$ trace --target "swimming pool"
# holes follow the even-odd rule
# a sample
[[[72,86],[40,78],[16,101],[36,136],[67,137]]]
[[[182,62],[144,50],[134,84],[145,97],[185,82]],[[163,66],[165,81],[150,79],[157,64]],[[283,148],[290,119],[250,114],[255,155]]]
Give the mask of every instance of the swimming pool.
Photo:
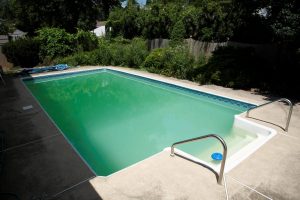
[[[161,151],[175,142],[212,133],[220,135],[226,141],[229,152],[229,159],[234,157],[246,147],[250,146],[256,141],[261,141],[261,135],[270,135],[269,133],[257,134],[260,130],[249,128],[249,123],[241,119],[237,120],[235,116],[255,105],[215,95],[193,90],[147,78],[109,69],[100,69],[95,70],[23,79],[25,84],[60,130],[80,155],[97,175],[106,176],[125,168]],[[179,146],[179,149],[195,158],[208,163],[215,164],[210,157],[213,152],[221,152],[222,148],[220,144],[214,140],[208,140]]]

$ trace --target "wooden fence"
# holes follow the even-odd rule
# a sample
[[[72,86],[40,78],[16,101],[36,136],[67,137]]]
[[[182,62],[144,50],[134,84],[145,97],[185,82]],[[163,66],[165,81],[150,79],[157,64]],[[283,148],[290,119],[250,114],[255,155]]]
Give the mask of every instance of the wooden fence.
[[[278,50],[279,49],[275,46],[277,45],[269,44],[251,44],[236,42],[231,41],[219,43],[213,42],[208,42],[198,41],[191,38],[187,39],[185,39],[186,44],[189,49],[190,53],[197,59],[201,56],[204,55],[208,57],[212,55],[212,52],[221,46],[245,47],[249,47],[253,48],[256,53],[267,60],[271,62],[273,61],[277,54]],[[167,39],[163,39],[159,38],[159,39],[148,40],[148,50],[152,50],[156,48],[161,48],[168,47],[171,40]]]

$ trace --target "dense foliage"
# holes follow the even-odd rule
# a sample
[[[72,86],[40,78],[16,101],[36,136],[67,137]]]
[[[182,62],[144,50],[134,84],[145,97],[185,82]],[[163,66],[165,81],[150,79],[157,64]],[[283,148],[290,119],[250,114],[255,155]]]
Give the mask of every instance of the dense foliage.
[[[112,27],[111,31],[111,35],[115,36],[117,35],[121,35],[126,38],[130,39],[136,36],[142,36],[149,39],[156,38],[171,38],[176,35],[180,34],[180,37],[185,38],[191,37],[198,40],[213,41],[226,41],[231,35],[231,31],[226,29],[226,15],[220,3],[215,1],[203,0],[197,7],[191,4],[187,6],[181,3],[167,3],[169,4],[153,3],[149,4],[145,9],[141,9],[137,6],[128,6],[124,9],[116,9],[111,12],[109,17],[107,26]]]
[[[144,68],[151,72],[158,73],[168,76],[171,76],[183,79],[192,79],[192,73],[194,65],[194,61],[193,57],[189,55],[188,50],[183,46],[174,46],[176,47],[172,47],[161,49],[156,49],[148,56],[143,64]]]
[[[110,10],[115,7],[120,7],[120,0],[87,0],[83,1],[65,0],[0,0],[0,19],[13,20],[13,23],[20,29],[27,32],[31,35],[35,34],[35,31],[43,27],[53,27],[62,28],[69,32],[76,32],[77,27],[84,30],[90,30],[94,28],[96,24],[96,20],[102,20],[107,18]]]
[[[265,68],[266,64],[264,60],[255,53],[253,48],[245,48],[225,47],[221,47],[214,51],[213,56],[209,59],[208,63],[201,68],[201,76],[197,78],[199,82],[206,83],[211,83],[224,86],[238,88],[246,88],[257,87],[261,86],[260,81],[264,81],[266,76]]]
[[[3,46],[3,52],[7,57],[9,62],[12,62],[15,66],[28,67],[32,67],[37,65],[40,63],[51,64],[52,60],[58,57],[67,56],[71,54],[76,52],[91,51],[98,48],[98,39],[93,33],[80,30],[76,33],[72,34],[68,33],[63,29],[53,28],[44,28],[37,31],[38,35],[33,39],[30,38],[18,39],[14,41],[11,41]]]
[[[137,68],[141,66],[149,52],[148,52],[145,40],[139,38],[135,38],[132,40],[128,40],[120,38],[115,39],[110,41],[104,39],[100,39],[98,48],[92,51],[86,52],[79,52],[67,57],[63,58],[59,58],[55,60],[55,63],[66,63],[72,66],[83,65],[107,65],[124,66],[128,66]]]
[[[47,56],[50,60],[58,56],[65,56],[70,54],[75,51],[74,50],[75,39],[73,35],[68,33],[63,29],[53,28],[43,28],[38,31],[37,41],[38,40],[39,41],[41,45],[39,54],[42,60],[46,58]]]
[[[11,42],[4,44],[2,48],[2,52],[6,55],[8,61],[14,63],[15,66],[28,67],[36,66],[40,61],[39,56],[39,43],[38,41],[34,39],[27,38],[25,39],[21,39],[14,41],[16,42]]]

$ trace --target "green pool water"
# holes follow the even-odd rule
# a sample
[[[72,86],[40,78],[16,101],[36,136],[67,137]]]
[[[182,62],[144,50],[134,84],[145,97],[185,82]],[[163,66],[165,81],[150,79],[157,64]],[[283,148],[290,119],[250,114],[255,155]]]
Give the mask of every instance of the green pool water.
[[[182,140],[207,134],[215,133],[224,138],[227,143],[230,155],[246,144],[252,141],[255,137],[241,129],[233,128],[234,115],[245,111],[247,106],[243,106],[207,96],[198,94],[167,85],[109,70],[100,70],[96,71],[28,80],[23,81],[41,105],[81,156],[95,172],[98,175],[106,176],[133,164],[159,152],[173,143]],[[211,153],[221,150],[221,145],[213,139],[205,141],[182,145],[180,149],[202,160],[211,162]]]

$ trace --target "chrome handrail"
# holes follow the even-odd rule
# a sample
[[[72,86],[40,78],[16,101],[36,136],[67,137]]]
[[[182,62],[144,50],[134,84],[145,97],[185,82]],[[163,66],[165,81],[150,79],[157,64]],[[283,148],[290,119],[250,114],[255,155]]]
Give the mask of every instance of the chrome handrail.
[[[195,141],[203,139],[206,139],[210,137],[216,138],[219,142],[220,141],[223,147],[223,156],[221,164],[220,171],[218,175],[218,179],[217,180],[218,184],[222,184],[223,177],[224,175],[224,171],[227,154],[227,147],[226,143],[223,138],[215,134],[208,134],[210,135],[206,135],[194,138],[181,141],[177,142],[173,144],[172,143],[171,150],[171,154],[169,155],[173,156],[175,155],[174,151],[174,147],[177,145],[181,144]],[[206,165],[202,163],[203,165],[208,166]]]
[[[289,99],[285,98],[282,98],[278,99],[274,101],[268,102],[260,105],[256,107],[251,108],[247,110],[246,117],[249,117],[250,110],[251,111],[261,107],[271,104],[275,102],[279,102],[283,101],[287,103],[288,103],[290,108],[289,109],[288,117],[286,123],[286,125],[284,129],[287,133],[289,126],[291,117],[293,108],[293,105]]]

